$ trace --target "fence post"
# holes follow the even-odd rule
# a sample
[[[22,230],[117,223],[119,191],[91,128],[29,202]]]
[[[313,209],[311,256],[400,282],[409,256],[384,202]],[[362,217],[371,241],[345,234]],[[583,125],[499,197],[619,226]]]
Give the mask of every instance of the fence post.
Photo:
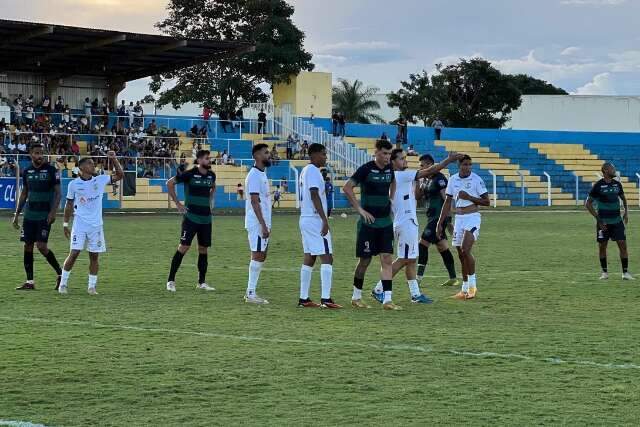
[[[572,172],[575,178],[575,197],[576,205],[579,205],[579,177],[576,172]]]
[[[489,170],[489,172],[492,176],[493,186],[493,207],[496,208],[497,206],[497,176],[493,170]]]
[[[517,174],[520,176],[521,192],[521,206],[524,207],[525,205],[525,194],[524,179],[524,175],[520,170],[516,170]]]
[[[300,192],[299,177],[299,173],[296,167],[290,166],[290,171],[291,169],[294,173],[295,179],[295,190],[296,202],[295,204],[297,209],[301,208],[300,207],[300,197],[299,190]]]
[[[547,206],[552,206],[551,186],[551,178],[549,174],[545,171],[543,173],[547,179]]]

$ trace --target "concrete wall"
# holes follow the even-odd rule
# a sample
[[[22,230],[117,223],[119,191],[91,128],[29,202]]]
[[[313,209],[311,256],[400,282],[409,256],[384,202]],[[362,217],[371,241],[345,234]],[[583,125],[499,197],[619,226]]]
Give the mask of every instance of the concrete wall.
[[[288,104],[295,115],[305,116],[326,117],[330,117],[332,109],[332,77],[331,73],[312,72],[302,72],[297,76],[292,76],[290,84],[285,83],[274,85],[273,92],[273,99],[276,106],[281,107]]]
[[[537,130],[599,131],[640,132],[640,97],[605,96],[561,95],[524,95],[522,99],[522,104],[520,108],[513,112],[511,121],[505,125],[505,128]]]

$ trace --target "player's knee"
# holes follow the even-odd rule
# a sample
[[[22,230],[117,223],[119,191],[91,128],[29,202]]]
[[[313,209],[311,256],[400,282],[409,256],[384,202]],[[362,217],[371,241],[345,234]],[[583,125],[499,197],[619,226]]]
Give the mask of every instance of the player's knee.
[[[48,254],[48,248],[47,243],[41,242],[37,242],[36,245],[37,249],[44,255],[46,255],[47,252]]]
[[[89,252],[89,258],[92,263],[97,263],[99,258],[99,253]]]
[[[79,255],[80,253],[80,251],[76,250],[72,250],[69,254],[69,258],[73,261],[75,261]]]
[[[27,252],[33,252],[34,246],[34,244],[32,243],[25,243],[24,246],[24,250]]]
[[[184,255],[190,248],[190,246],[186,245],[184,245],[180,244],[177,249],[178,251],[179,252]]]
[[[371,262],[371,258],[369,257],[367,258],[359,258],[357,268],[367,268]]]
[[[199,246],[198,249],[199,254],[207,254],[208,252],[208,248],[203,246]]]
[[[332,265],[333,263],[333,256],[331,255],[325,255],[321,257],[321,260],[322,264],[328,264]]]

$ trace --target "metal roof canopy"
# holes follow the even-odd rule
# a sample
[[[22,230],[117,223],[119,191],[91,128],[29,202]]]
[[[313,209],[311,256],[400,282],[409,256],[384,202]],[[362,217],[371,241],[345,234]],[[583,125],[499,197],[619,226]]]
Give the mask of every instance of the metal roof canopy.
[[[165,36],[133,33],[0,19],[0,50],[4,59],[0,64],[0,72],[30,72],[44,75],[46,80],[52,80],[75,76],[91,76],[105,78],[113,82],[125,82],[141,78],[207,62],[220,57],[230,57],[255,50],[255,46],[247,42],[205,40],[197,39],[183,39]]]

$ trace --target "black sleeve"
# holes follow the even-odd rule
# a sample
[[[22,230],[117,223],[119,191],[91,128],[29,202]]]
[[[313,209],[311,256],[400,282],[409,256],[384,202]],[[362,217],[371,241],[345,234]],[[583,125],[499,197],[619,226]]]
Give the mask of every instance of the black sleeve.
[[[189,182],[193,174],[192,170],[188,170],[181,173],[178,173],[175,178],[176,178],[176,182],[181,183],[185,183]]]
[[[23,187],[28,189],[27,170],[23,170],[22,173],[22,181]]]
[[[619,195],[624,195],[624,192],[623,188],[622,183],[619,183]]]
[[[595,183],[589,193],[589,197],[596,199],[598,198],[600,194],[599,190],[600,186],[598,181],[597,183]]]
[[[361,184],[366,178],[369,172],[367,165],[366,164],[361,166],[360,166],[351,177],[350,179],[356,184]]]

